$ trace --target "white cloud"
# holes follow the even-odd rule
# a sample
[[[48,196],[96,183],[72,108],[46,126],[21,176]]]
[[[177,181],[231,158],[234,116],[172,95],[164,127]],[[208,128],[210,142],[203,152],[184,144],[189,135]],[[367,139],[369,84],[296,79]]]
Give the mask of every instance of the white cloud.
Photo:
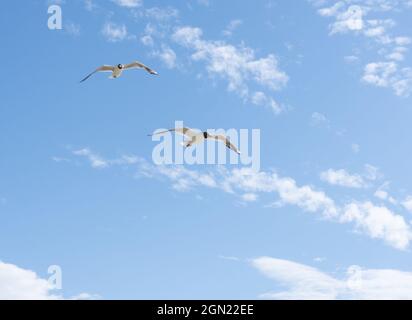
[[[251,86],[260,86],[271,91],[276,91],[285,87],[289,79],[286,73],[279,69],[277,58],[272,53],[263,58],[257,58],[253,49],[244,46],[236,47],[223,41],[210,41],[202,39],[203,33],[201,29],[187,26],[176,29],[172,37],[175,42],[184,47],[193,51],[191,58],[193,61],[204,62],[209,75],[224,79],[228,82],[228,90],[239,94],[243,99],[256,101],[255,97],[256,93],[251,92]],[[266,98],[267,103],[273,110],[273,103],[275,100],[271,98]],[[257,90],[257,92],[262,92],[262,90]]]
[[[319,263],[323,262],[327,260],[325,257],[316,257],[312,260],[314,261],[318,263]]]
[[[384,240],[389,245],[401,250],[406,249],[412,239],[410,226],[403,217],[394,213],[387,208],[374,206],[371,202],[360,204],[352,202],[342,207],[338,206],[333,199],[327,196],[324,192],[316,190],[310,186],[298,186],[293,178],[285,177],[279,177],[275,172],[256,172],[251,169],[245,168],[228,171],[221,169],[216,173],[204,175],[210,183],[205,183],[200,179],[203,175],[187,169],[151,168],[151,170],[158,170],[161,175],[165,175],[172,180],[175,189],[186,190],[198,186],[207,186],[221,189],[229,193],[236,193],[236,191],[256,194],[261,193],[274,193],[279,197],[278,204],[295,205],[307,212],[318,213],[324,218],[341,223],[354,223],[358,231],[372,238]]]
[[[318,13],[323,16],[332,17],[330,16],[335,16],[339,15],[340,11],[344,6],[344,3],[342,2],[338,2],[333,5],[334,6],[329,7],[325,7],[318,10]]]
[[[364,188],[368,187],[367,180],[374,181],[380,178],[381,174],[378,168],[369,164],[365,164],[365,171],[362,175],[360,174],[350,174],[347,170],[343,169],[329,169],[321,173],[320,176],[321,180],[333,185],[351,188]]]
[[[139,157],[124,155],[119,158],[110,160],[106,159],[95,153],[88,148],[84,148],[82,149],[73,151],[73,155],[85,157],[89,162],[92,167],[96,169],[102,169],[107,168],[114,165],[124,165],[122,166],[136,164],[142,161]]]
[[[231,20],[229,24],[227,26],[223,32],[223,36],[224,35],[228,37],[232,36],[233,32],[242,25],[243,21],[239,19],[233,19],[235,20]]]
[[[381,190],[377,190],[374,194],[374,196],[382,200],[386,200],[389,196],[387,191]]]
[[[159,57],[161,61],[165,64],[167,68],[172,69],[176,67],[176,61],[177,59],[175,51],[169,47],[165,45],[163,45],[161,49],[161,51],[154,51],[153,55]]]
[[[360,152],[360,145],[355,143],[354,142],[351,146],[352,151],[356,154]]]
[[[317,270],[317,269],[290,261],[265,257],[262,257],[252,260],[252,266],[254,267],[267,277],[275,281],[280,285],[288,287],[287,291],[265,293],[261,296],[262,298],[273,299],[333,299],[337,297],[339,291],[343,289],[344,284],[330,276]]]
[[[240,261],[240,259],[238,257],[230,256],[219,255],[218,257],[223,260],[234,261]]]
[[[195,171],[186,169],[182,166],[176,166],[172,167],[160,166],[156,167],[144,161],[140,163],[138,175],[142,175],[148,177],[166,177],[172,182],[172,186],[174,190],[181,191],[187,191],[193,188],[198,186],[202,186],[212,188],[217,188],[217,183],[213,174],[209,173],[199,173]]]
[[[58,299],[58,296],[53,295],[51,292],[51,288],[47,280],[41,279],[32,271],[23,269],[11,264],[7,264],[0,261],[0,300],[39,300]]]
[[[100,295],[94,294],[85,293],[81,293],[69,299],[72,300],[100,300],[102,297]]]
[[[53,156],[51,159],[56,162],[58,163],[63,162],[70,162],[70,159],[60,157],[56,156]]]
[[[251,100],[252,104],[256,105],[257,106],[262,106],[267,107],[272,110],[275,114],[279,114],[285,110],[286,109],[282,106],[276,101],[271,97],[266,95],[264,92],[258,91],[252,95]]]
[[[337,21],[332,24],[331,29],[331,34],[340,33],[345,33],[349,31],[359,31],[364,28],[364,24],[363,17],[364,13],[362,7],[356,5],[352,5],[345,11],[336,15]]]
[[[199,5],[206,6],[206,7],[210,6],[210,0],[197,0],[197,2]]]
[[[283,287],[283,291],[277,291],[266,293],[261,295],[262,298],[273,299],[363,299],[412,299],[412,272],[407,272],[391,269],[365,269],[355,265],[351,266],[347,269],[346,274],[338,278],[310,266],[287,260],[277,259],[269,257],[261,257],[251,260],[252,266],[264,275]]]
[[[79,36],[81,32],[81,28],[80,25],[76,24],[72,22],[68,22],[64,27],[64,30],[70,35],[75,36]]]
[[[242,200],[246,202],[254,202],[258,200],[258,195],[257,195],[253,193],[246,193],[242,195]]]
[[[373,181],[377,180],[381,178],[382,178],[382,174],[378,168],[372,165],[368,164],[367,164],[363,167],[365,167],[365,172],[363,175],[365,178],[366,179]]]
[[[389,186],[389,182],[386,182],[378,188],[374,194],[375,197],[381,200],[386,201],[394,205],[398,204],[398,201],[390,195],[388,191],[386,190]]]
[[[143,2],[142,0],[111,0],[114,2],[118,5],[122,7],[132,8],[136,8],[142,6]]]
[[[354,222],[358,230],[368,235],[372,238],[377,238],[384,239],[385,242],[394,247],[402,250],[407,248],[412,238],[412,233],[410,227],[402,216],[395,214],[387,208],[383,206],[376,206],[368,201],[363,203],[352,203],[347,205],[344,210],[341,220],[343,222]]]
[[[391,61],[389,62],[378,62],[370,63],[365,66],[363,78],[362,78],[365,83],[371,84],[379,87],[392,88],[397,96],[409,96],[412,91],[412,68],[406,68],[400,69],[397,62]]]
[[[153,7],[151,8],[150,8],[145,11],[146,17],[158,20],[159,21],[165,21],[173,18],[177,18],[179,15],[179,11],[176,9],[172,7]]]
[[[126,39],[128,35],[127,29],[125,25],[123,24],[120,25],[110,22],[108,23],[107,23],[103,26],[102,33],[108,41],[113,42],[118,42]]]
[[[397,47],[393,49],[394,50],[385,57],[389,60],[399,61],[398,62],[405,60],[405,53],[406,51],[407,53],[408,49],[404,47]]]
[[[146,46],[153,46],[154,44],[153,36],[145,34],[147,35],[143,35],[140,40],[141,40],[142,43]]]
[[[393,62],[379,62],[377,63],[370,63],[365,66],[363,80],[368,83],[378,86],[383,87],[389,87],[392,82],[392,78],[397,71],[397,64]]]
[[[343,169],[339,170],[329,169],[329,170],[322,172],[320,176],[321,180],[325,181],[332,185],[334,185],[352,188],[363,188],[367,185],[361,175],[355,174],[351,174],[347,172],[347,171]]]
[[[408,211],[412,213],[412,196],[408,196],[402,203],[402,204]]]
[[[308,212],[320,212],[326,218],[335,217],[338,213],[337,208],[333,200],[329,198],[326,194],[309,186],[298,186],[293,178],[285,177],[287,178],[280,177],[274,172],[256,172],[248,168],[235,169],[230,172],[223,172],[223,180],[221,183],[221,187],[228,192],[233,192],[237,189],[243,191],[257,193],[277,193],[280,203],[286,204],[295,205]]]
[[[405,60],[405,54],[408,50],[407,46],[411,43],[411,38],[404,36],[393,36],[390,31],[396,25],[396,21],[387,17],[388,14],[401,8],[411,8],[409,1],[399,0],[368,0],[364,1],[342,0],[332,5],[329,1],[311,1],[317,6],[322,6],[318,11],[320,15],[333,18],[336,20],[330,24],[331,34],[342,33],[353,33],[357,35],[363,35],[368,39],[372,39],[378,47],[378,52],[382,57],[382,61],[371,62],[366,65],[362,79],[365,83],[375,86],[392,89],[397,96],[409,96],[412,91],[412,68],[406,67],[400,67],[399,63]],[[354,62],[351,58],[348,62]]]
[[[30,270],[24,269],[12,264],[8,264],[0,261],[0,300],[51,300],[64,299],[61,295],[56,294],[48,280],[40,278],[36,273]],[[79,299],[91,299],[92,297],[96,300],[99,296],[86,293],[82,293],[70,299],[78,300]]]
[[[86,10],[89,11],[93,11],[97,6],[94,2],[94,0],[85,0],[84,2]]]
[[[102,158],[98,155],[94,153],[89,149],[88,148],[84,148],[84,149],[74,151],[73,154],[79,156],[83,156],[87,158],[93,168],[105,168],[109,166],[108,162],[104,159]]]
[[[170,21],[164,21],[171,17],[176,17],[177,14],[160,13],[159,9],[149,15],[168,18],[152,21],[146,25],[144,32],[140,39],[143,44],[152,48],[151,55],[159,58],[170,68],[175,67],[176,53],[174,45],[178,45],[186,49],[181,51],[180,58],[204,64],[207,74],[214,79],[221,79],[227,82],[227,91],[234,92],[242,98],[244,102],[249,102],[255,105],[266,107],[278,115],[287,108],[281,104],[273,97],[273,93],[282,89],[287,85],[289,79],[286,73],[280,69],[277,57],[273,53],[258,59],[254,50],[244,45],[236,46],[223,41],[204,40],[202,29],[188,26],[174,28]],[[232,30],[240,24],[240,20],[233,20],[231,26]]]
[[[310,123],[312,126],[319,127],[323,126],[328,127],[330,127],[330,122],[328,118],[323,114],[318,112],[314,112],[313,114],[312,112]]]
[[[411,226],[407,223],[403,217],[382,206],[376,206],[370,201],[360,203],[352,201],[339,205],[325,193],[309,185],[299,186],[293,178],[279,176],[275,171],[263,171],[257,172],[250,168],[237,168],[230,170],[220,167],[205,172],[187,169],[183,166],[155,166],[144,159],[136,156],[122,157],[112,160],[107,160],[93,153],[88,149],[82,149],[74,152],[75,155],[85,157],[93,168],[101,169],[117,165],[121,166],[136,165],[137,171],[136,178],[147,177],[161,180],[166,179],[172,184],[172,188],[180,192],[185,192],[200,187],[213,188],[243,198],[244,202],[257,200],[260,195],[267,194],[275,196],[276,207],[287,205],[293,205],[307,212],[319,214],[321,218],[338,223],[350,223],[354,225],[355,230],[374,239],[380,239],[396,249],[403,250],[407,249],[412,238]],[[376,167],[368,166],[364,179],[375,179],[379,176]]]
[[[350,63],[354,63],[359,61],[359,57],[354,55],[348,55],[350,56],[345,56],[344,58],[345,62]]]

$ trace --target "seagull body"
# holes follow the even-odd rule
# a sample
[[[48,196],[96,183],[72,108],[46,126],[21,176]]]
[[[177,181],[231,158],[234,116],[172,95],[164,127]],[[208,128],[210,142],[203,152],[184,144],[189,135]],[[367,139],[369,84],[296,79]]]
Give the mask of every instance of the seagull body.
[[[187,127],[183,128],[177,128],[164,131],[156,133],[155,135],[163,134],[169,132],[175,132],[180,134],[190,139],[182,143],[184,147],[190,147],[196,144],[203,143],[205,140],[210,139],[215,140],[219,142],[223,142],[228,149],[232,150],[238,154],[242,154],[237,148],[237,147],[231,143],[228,137],[223,135],[214,135],[210,134],[206,131],[204,132],[196,131]],[[152,134],[148,136],[153,136]]]
[[[110,72],[112,73],[110,78],[114,79],[119,78],[122,74],[124,70],[134,69],[138,68],[139,69],[143,69],[149,73],[153,75],[158,75],[158,73],[152,69],[141,63],[137,61],[134,62],[129,64],[123,65],[125,64],[119,64],[115,66],[108,65],[104,65],[98,68],[83,79],[83,80],[80,81],[83,82],[87,80],[93,75],[96,73],[101,72]]]

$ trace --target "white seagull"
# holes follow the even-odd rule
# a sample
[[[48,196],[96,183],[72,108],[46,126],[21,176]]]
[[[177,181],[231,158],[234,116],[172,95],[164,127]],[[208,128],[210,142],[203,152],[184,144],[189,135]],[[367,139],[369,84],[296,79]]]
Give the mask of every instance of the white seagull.
[[[189,138],[189,140],[184,141],[183,144],[184,147],[189,147],[195,144],[199,144],[203,142],[208,139],[213,139],[225,143],[226,147],[232,150],[238,154],[242,154],[237,148],[237,147],[230,142],[229,138],[223,135],[214,135],[210,134],[206,131],[204,132],[196,131],[189,128],[186,127],[182,128],[177,128],[164,131],[149,135],[152,136],[162,134],[169,132],[175,132],[180,134]]]
[[[146,70],[149,73],[153,75],[158,75],[158,73],[145,65],[137,61],[134,62],[129,64],[123,65],[125,64],[119,64],[116,66],[104,65],[98,68],[87,76],[82,80],[79,82],[83,82],[90,78],[93,75],[98,72],[110,72],[112,73],[111,78],[115,78],[113,79],[119,78],[122,74],[124,70],[133,69],[137,68]]]

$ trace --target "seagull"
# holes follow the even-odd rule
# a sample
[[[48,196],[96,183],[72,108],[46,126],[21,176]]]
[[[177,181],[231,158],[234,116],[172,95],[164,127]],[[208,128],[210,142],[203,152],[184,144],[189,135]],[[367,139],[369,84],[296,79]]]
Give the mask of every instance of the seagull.
[[[129,64],[123,65],[125,64],[119,64],[116,66],[104,65],[98,68],[87,76],[82,80],[79,82],[83,82],[90,78],[93,75],[98,72],[110,72],[112,73],[111,78],[115,78],[113,79],[119,78],[122,74],[124,70],[139,68],[141,68],[145,70],[149,73],[153,75],[158,75],[158,73],[145,65],[137,61],[134,62]]]
[[[225,143],[226,147],[240,155],[241,153],[236,146],[232,144],[227,136],[223,135],[214,135],[210,134],[206,131],[204,132],[196,131],[190,128],[184,127],[182,128],[177,128],[164,131],[149,135],[149,136],[153,136],[163,134],[169,132],[175,132],[180,134],[189,138],[189,140],[187,140],[182,143],[185,148],[189,147],[195,144],[199,144],[203,142],[208,139],[211,139]]]

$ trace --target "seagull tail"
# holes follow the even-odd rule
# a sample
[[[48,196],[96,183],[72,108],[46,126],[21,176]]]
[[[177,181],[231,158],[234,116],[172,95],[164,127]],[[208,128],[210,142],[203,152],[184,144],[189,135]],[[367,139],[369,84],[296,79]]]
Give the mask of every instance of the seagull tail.
[[[152,134],[148,134],[148,136],[154,136],[166,133],[171,132],[171,130],[165,130],[167,131],[156,132]]]

